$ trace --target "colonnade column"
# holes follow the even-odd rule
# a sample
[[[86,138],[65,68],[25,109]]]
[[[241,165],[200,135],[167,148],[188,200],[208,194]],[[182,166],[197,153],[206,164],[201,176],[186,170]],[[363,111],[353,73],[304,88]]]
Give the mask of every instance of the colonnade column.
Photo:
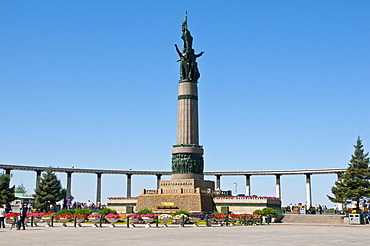
[[[160,186],[161,176],[163,175],[159,174],[156,174],[157,178],[157,188],[158,190]]]
[[[221,190],[221,175],[215,175],[216,177],[216,190]]]
[[[276,177],[276,196],[277,198],[281,198],[281,189],[280,180],[281,174],[277,174],[275,175]]]
[[[36,187],[39,182],[41,177],[41,172],[43,171],[39,170],[36,170]]]
[[[132,174],[126,174],[127,178],[127,197],[131,197],[131,178]]]
[[[71,195],[71,187],[72,179],[71,181],[72,177],[72,172],[66,172],[67,174],[67,188],[66,195],[66,199],[69,199]]]
[[[341,174],[343,173],[337,173],[337,180],[338,182],[342,182]],[[338,203],[338,209],[339,211],[343,211],[343,203]]]
[[[97,205],[99,201],[101,204],[101,179],[102,173],[96,173],[97,175],[97,190],[96,199],[96,203]]]
[[[244,195],[249,196],[251,195],[251,194],[250,179],[251,175],[247,174],[245,175],[246,179],[246,194]]]
[[[13,169],[5,169],[5,174],[8,178],[9,176],[9,181],[8,185],[10,186],[11,176],[11,170]]]
[[[13,169],[5,169],[5,174],[10,177],[11,171]]]
[[[312,203],[311,186],[311,174],[306,174],[306,198],[307,208],[310,209],[308,208],[312,207]]]

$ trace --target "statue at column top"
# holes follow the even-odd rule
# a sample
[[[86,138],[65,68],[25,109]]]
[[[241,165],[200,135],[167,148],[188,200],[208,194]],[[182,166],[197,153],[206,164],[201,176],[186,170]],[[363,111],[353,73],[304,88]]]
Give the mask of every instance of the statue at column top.
[[[180,61],[180,80],[183,81],[193,81],[197,82],[200,76],[196,60],[198,57],[202,56],[204,52],[198,53],[200,54],[195,54],[195,52],[193,48],[192,49],[193,38],[190,33],[190,32],[187,27],[187,13],[186,16],[183,21],[182,24],[182,34],[181,39],[183,39],[184,45],[182,52],[181,53],[176,43],[175,46],[176,50],[180,58],[178,61]]]

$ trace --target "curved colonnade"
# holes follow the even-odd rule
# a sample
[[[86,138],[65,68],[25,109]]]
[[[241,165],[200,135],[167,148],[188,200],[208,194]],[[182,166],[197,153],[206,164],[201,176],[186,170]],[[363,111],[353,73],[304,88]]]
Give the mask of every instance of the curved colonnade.
[[[268,175],[275,176],[276,182],[276,197],[281,198],[281,189],[280,180],[282,175],[304,175],[306,178],[306,199],[308,207],[312,205],[311,182],[311,175],[316,174],[338,174],[338,181],[340,181],[339,174],[345,172],[347,168],[334,168],[330,169],[293,170],[277,171],[214,171],[204,172],[205,176],[216,176],[216,189],[221,189],[221,176],[245,176],[245,186],[246,190],[245,195],[250,197],[251,193],[251,175]],[[71,196],[72,178],[72,173],[89,173],[97,175],[96,202],[101,201],[101,179],[103,174],[119,174],[126,175],[127,181],[127,189],[126,196],[131,198],[131,189],[132,175],[155,175],[157,178],[157,189],[159,186],[159,182],[161,179],[162,175],[171,175],[171,171],[145,171],[123,170],[95,169],[67,168],[52,167],[54,172],[63,172],[67,174],[67,192],[66,197]],[[6,175],[10,175],[12,170],[33,171],[36,173],[36,183],[40,178],[42,172],[50,167],[31,166],[21,165],[0,164],[0,168],[5,170]]]

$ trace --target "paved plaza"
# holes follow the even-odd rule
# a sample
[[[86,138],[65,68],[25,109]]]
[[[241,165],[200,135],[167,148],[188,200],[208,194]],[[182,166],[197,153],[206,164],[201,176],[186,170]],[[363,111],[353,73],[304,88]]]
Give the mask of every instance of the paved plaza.
[[[53,228],[41,226],[37,227],[28,227],[25,231],[6,228],[0,230],[0,245],[114,245],[250,245],[254,244],[265,245],[361,245],[367,244],[370,230],[370,226],[336,226],[284,224],[265,226],[205,227],[189,227],[181,228],[177,227],[159,228],[152,227],[150,228],[141,227],[133,228],[126,228],[125,225],[119,225],[115,228],[109,227],[105,225],[101,228],[95,228],[87,224],[80,228],[75,228],[72,226],[62,227],[58,224]]]

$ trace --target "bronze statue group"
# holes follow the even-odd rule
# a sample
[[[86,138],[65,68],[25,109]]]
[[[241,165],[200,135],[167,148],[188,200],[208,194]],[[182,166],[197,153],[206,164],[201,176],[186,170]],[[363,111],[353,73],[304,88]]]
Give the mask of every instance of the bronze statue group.
[[[184,18],[182,25],[182,38],[184,42],[184,47],[181,53],[176,43],[175,46],[176,50],[180,58],[178,61],[180,61],[180,80],[183,81],[192,81],[197,82],[200,76],[196,60],[199,57],[205,52],[202,52],[196,55],[194,50],[192,47],[193,38],[190,33],[190,32],[187,28],[187,17]]]

